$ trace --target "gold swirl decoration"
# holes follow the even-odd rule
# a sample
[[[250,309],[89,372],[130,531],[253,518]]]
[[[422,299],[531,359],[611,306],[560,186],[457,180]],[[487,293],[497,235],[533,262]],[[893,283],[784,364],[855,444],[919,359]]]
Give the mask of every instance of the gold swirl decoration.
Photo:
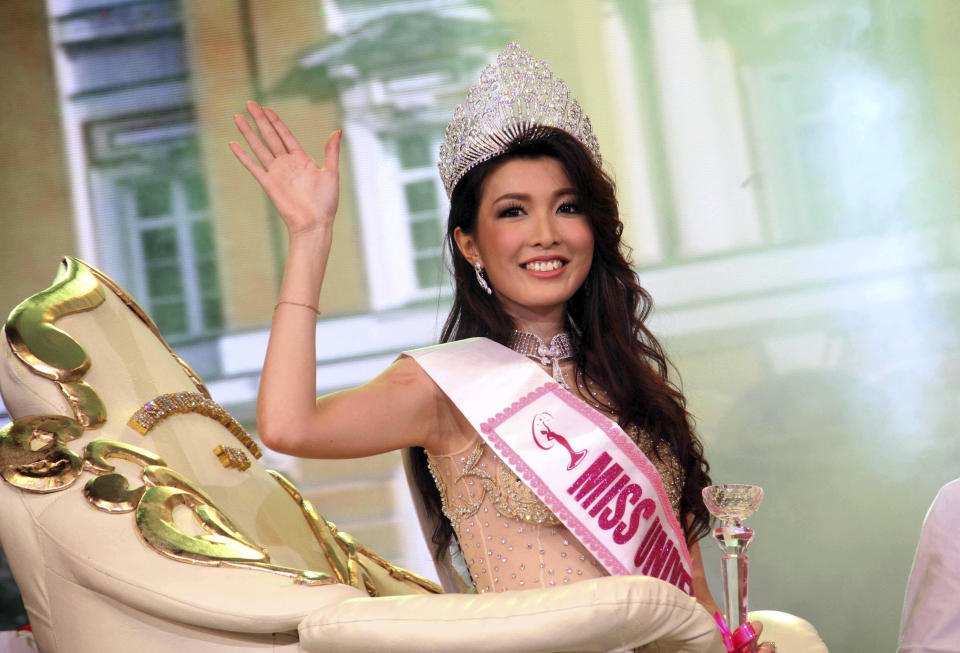
[[[106,422],[106,406],[99,396],[83,379],[89,369],[90,360],[83,348],[73,337],[54,325],[55,321],[67,315],[95,309],[105,301],[107,288],[114,293],[154,335],[177,362],[203,397],[210,398],[209,391],[190,366],[173,351],[162,337],[155,323],[123,289],[100,271],[75,258],[65,257],[51,286],[23,301],[11,311],[3,330],[12,352],[34,373],[54,381],[74,411],[75,420],[86,429],[97,428]]]
[[[105,512],[120,513],[134,511],[147,488],[140,486],[131,491],[128,479],[123,475],[115,472],[115,467],[109,462],[109,458],[118,458],[144,467],[148,465],[166,465],[163,460],[151,452],[131,445],[104,440],[94,440],[85,447],[83,460],[85,469],[97,475],[84,486],[84,495],[89,502],[97,508]]]
[[[4,328],[8,342],[14,354],[36,373],[56,381],[67,382],[80,380],[89,369],[90,361],[82,347],[72,337],[53,325],[54,321],[66,315],[94,309],[105,301],[105,293],[99,282],[86,266],[75,259],[67,258],[51,286],[20,303],[10,314]]]
[[[83,381],[57,382],[57,386],[67,399],[76,418],[85,429],[92,429],[104,425],[107,417],[105,405],[90,385]]]
[[[90,504],[99,510],[110,513],[135,512],[135,520],[140,537],[158,553],[176,560],[200,565],[234,567],[262,570],[289,576],[298,584],[321,585],[337,583],[337,579],[322,572],[290,568],[272,564],[268,552],[246,535],[220,510],[206,493],[181,474],[166,466],[163,460],[151,452],[122,442],[96,440],[88,443],[84,451],[83,464],[86,470],[97,475],[84,486],[84,496]],[[141,469],[141,484],[131,490],[129,479],[116,471],[109,459],[121,459],[138,465]],[[187,508],[202,530],[201,534],[188,534],[174,520],[174,511],[181,506]]]
[[[86,428],[96,428],[106,421],[106,408],[97,394],[82,379],[89,369],[90,361],[86,353],[76,340],[53,324],[59,318],[79,312],[93,310],[105,301],[104,289],[89,267],[75,259],[69,257],[64,260],[52,285],[20,303],[10,314],[4,327],[4,334],[13,353],[34,373],[55,381],[74,411],[76,420]]]
[[[333,522],[325,521],[328,527],[334,535],[338,543],[351,559],[356,559],[361,555],[367,557],[386,571],[390,576],[399,581],[412,583],[432,593],[438,594],[443,592],[442,588],[437,584],[415,573],[395,565],[363,545],[348,533],[339,531]]]
[[[67,416],[47,415],[22,417],[0,429],[0,476],[11,485],[27,491],[42,493],[55,492],[71,486],[78,478],[82,470],[81,460],[75,453],[65,446],[65,442],[79,438],[84,430],[83,426]]]
[[[364,556],[383,569],[392,577],[397,580],[414,584],[432,593],[443,593],[442,588],[437,584],[419,575],[397,566],[365,547],[349,534],[339,531],[335,524],[324,519],[315,509],[290,480],[275,470],[267,470],[292,498],[296,501],[322,549],[328,562],[341,582],[367,591],[370,596],[377,596],[378,592],[360,556]]]
[[[152,321],[128,294],[102,273],[77,259],[65,256],[51,286],[23,301],[12,310],[3,328],[5,339],[13,354],[35,374],[51,380],[65,397],[74,414],[73,420],[58,416],[28,416],[17,419],[2,430],[0,446],[0,476],[16,487],[29,491],[46,492],[62,489],[73,483],[80,471],[76,466],[79,458],[62,444],[81,436],[84,431],[102,426],[107,420],[106,406],[95,390],[83,380],[91,365],[88,355],[75,339],[53,323],[66,315],[96,309],[106,301],[106,287],[113,291],[151,331],[175,358],[203,395],[209,397],[206,387],[186,364],[172,352]]]

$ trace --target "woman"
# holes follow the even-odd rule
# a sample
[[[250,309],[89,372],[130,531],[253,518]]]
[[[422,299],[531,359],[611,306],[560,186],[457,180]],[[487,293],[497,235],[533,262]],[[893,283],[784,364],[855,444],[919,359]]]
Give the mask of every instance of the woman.
[[[459,107],[441,152],[440,170],[451,201],[447,238],[456,286],[453,306],[441,339],[468,343],[438,364],[420,352],[401,357],[379,376],[363,386],[315,399],[315,317],[338,199],[339,130],[327,140],[324,167],[316,166],[274,111],[247,103],[261,137],[241,115],[234,119],[257,161],[235,142],[229,147],[270,196],[289,231],[289,255],[275,315],[258,400],[258,430],[265,445],[292,455],[328,458],[364,456],[413,447],[416,482],[434,516],[443,514],[433,535],[434,555],[442,559],[455,534],[472,580],[479,591],[535,588],[607,575],[618,561],[599,563],[589,534],[575,538],[564,521],[539,499],[556,494],[534,492],[516,477],[517,461],[508,466],[491,448],[492,436],[456,398],[462,378],[482,374],[486,359],[473,357],[477,366],[467,365],[463,352],[479,352],[466,338],[482,335],[496,357],[503,344],[530,358],[516,357],[529,367],[531,360],[554,379],[540,389],[564,387],[600,414],[621,426],[611,438],[626,433],[655,478],[653,490],[634,483],[626,471],[590,514],[609,524],[595,529],[600,537],[622,516],[616,531],[627,540],[627,511],[653,516],[658,495],[681,539],[675,549],[689,549],[686,568],[675,553],[675,571],[660,576],[692,592],[710,613],[717,611],[705,579],[697,540],[709,531],[709,517],[699,493],[711,481],[681,393],[668,381],[666,356],[644,323],[652,303],[620,250],[621,226],[612,181],[603,172],[592,128],[564,84],[512,43],[484,73],[466,108]],[[547,450],[558,443],[570,453],[571,502],[581,501],[573,490],[577,483],[596,489],[581,505],[603,494],[597,465],[607,460],[583,461],[585,440],[567,439],[540,412],[532,427],[537,448]],[[658,533],[663,553],[672,550],[667,527]],[[607,485],[623,470],[616,464],[605,469]],[[495,379],[501,370],[496,365],[485,372]],[[491,106],[502,113],[491,123]],[[634,557],[640,570],[642,544]],[[463,396],[477,393],[464,385]],[[655,568],[666,567],[663,554]]]

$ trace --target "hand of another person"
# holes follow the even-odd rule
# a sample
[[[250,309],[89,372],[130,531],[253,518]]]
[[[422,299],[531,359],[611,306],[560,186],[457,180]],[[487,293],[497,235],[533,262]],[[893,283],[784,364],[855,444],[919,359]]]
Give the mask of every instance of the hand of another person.
[[[273,110],[251,101],[247,103],[247,108],[260,133],[259,137],[243,115],[235,115],[235,123],[246,141],[256,160],[237,142],[230,142],[230,148],[239,161],[255,178],[270,198],[287,227],[291,236],[308,231],[331,228],[336,213],[339,197],[338,159],[342,130],[333,133],[326,142],[324,164],[322,168],[305,152],[290,130]]]

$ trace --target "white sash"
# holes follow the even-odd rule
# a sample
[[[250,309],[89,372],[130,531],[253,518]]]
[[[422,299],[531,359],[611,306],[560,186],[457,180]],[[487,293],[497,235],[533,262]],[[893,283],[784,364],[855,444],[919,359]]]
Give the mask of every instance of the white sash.
[[[618,425],[558,385],[538,365],[526,357],[486,338],[474,338],[405,352],[422,367],[512,471],[525,482],[612,575],[638,574],[660,578],[692,594],[692,564],[681,526],[672,511],[657,470]]]

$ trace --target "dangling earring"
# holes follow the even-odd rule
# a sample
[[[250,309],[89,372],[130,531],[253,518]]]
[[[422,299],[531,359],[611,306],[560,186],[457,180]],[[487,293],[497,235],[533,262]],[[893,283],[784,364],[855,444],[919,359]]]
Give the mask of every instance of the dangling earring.
[[[483,276],[483,268],[480,262],[476,261],[474,265],[477,281],[480,286],[488,295],[492,294],[492,289],[486,280]]]

